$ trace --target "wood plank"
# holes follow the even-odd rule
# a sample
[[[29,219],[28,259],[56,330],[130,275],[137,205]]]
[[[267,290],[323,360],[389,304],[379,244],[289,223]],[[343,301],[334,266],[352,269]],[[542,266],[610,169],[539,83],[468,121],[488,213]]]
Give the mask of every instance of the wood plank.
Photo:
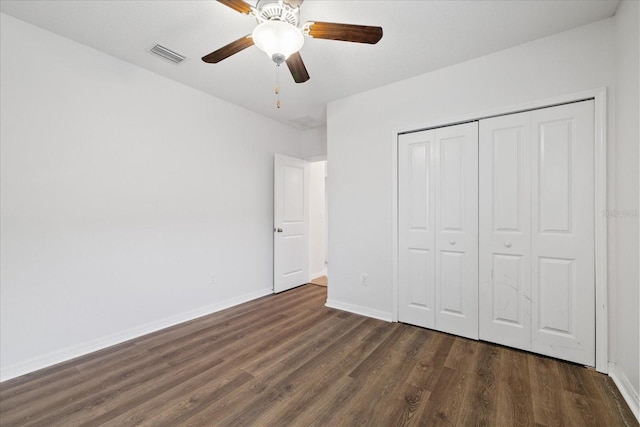
[[[389,335],[391,331],[385,322],[369,319],[367,323],[372,326],[367,333],[360,333],[356,340],[355,346],[347,352],[345,358],[336,366],[329,366],[326,376],[330,377],[333,372],[339,374],[339,380],[333,381],[327,390],[322,391],[322,395],[330,395],[332,399],[320,399],[318,404],[315,400],[313,405],[306,408],[296,415],[295,423],[303,425],[327,425],[331,417],[342,409],[344,405],[352,399],[362,388],[360,382],[347,375],[354,370],[356,366],[363,362]]]
[[[610,378],[577,365],[399,323],[388,323],[325,307],[326,288],[309,285],[273,295],[178,325],[0,384],[0,426],[22,426],[244,425],[525,425],[635,426],[639,425]]]
[[[205,375],[199,375],[196,381],[186,387],[176,387],[170,395],[166,394],[160,395],[154,400],[155,405],[149,405],[148,401],[143,403],[146,408],[140,411],[142,404],[137,406],[135,412],[126,412],[115,418],[108,418],[109,414],[101,419],[97,418],[85,425],[89,426],[110,425],[115,427],[125,425],[143,425],[156,426],[160,425],[173,426],[182,425],[187,420],[224,396],[253,379],[251,375],[243,371],[235,369],[227,372],[216,372],[214,377],[209,372]],[[171,399],[171,405],[166,405],[167,399]],[[104,418],[108,419],[108,423],[103,423]]]
[[[498,380],[501,356],[500,347],[492,344],[484,343],[477,343],[476,356],[477,357],[475,374],[470,378],[469,387],[466,393],[466,398],[469,403],[462,411],[461,418],[464,423],[482,425],[496,425],[498,414]]]
[[[335,361],[339,360],[345,349],[357,336],[359,332],[358,325],[366,319],[362,318],[359,322],[345,327],[336,338],[327,343],[322,343],[312,349],[317,350],[304,355],[305,361],[300,365],[293,359],[288,363],[282,363],[278,371],[288,373],[284,376],[278,375],[270,381],[270,385],[265,392],[258,395],[251,399],[246,399],[242,409],[221,421],[226,425],[250,425],[255,423],[265,410],[275,404],[279,404],[292,398],[308,381],[314,381],[322,366],[333,365]]]
[[[501,348],[502,352],[499,374],[498,387],[497,425],[522,426],[532,425],[534,421],[533,412],[533,406],[531,398],[532,393],[529,379],[528,360],[527,355],[523,352],[516,350]]]
[[[393,411],[391,410],[397,403],[398,390],[406,384],[406,380],[413,370],[425,348],[418,345],[423,338],[417,327],[401,327],[392,336],[381,342],[379,347],[366,358],[364,363],[360,364],[349,376],[356,379],[360,389],[369,391],[361,394],[360,399],[348,399],[341,412],[336,413],[329,424],[339,424],[344,418],[355,424],[366,424],[373,413],[377,413],[376,420],[381,425],[389,425],[395,422]],[[391,337],[398,337],[392,346],[387,345]],[[380,350],[387,347],[386,351]],[[360,370],[365,367],[365,372]]]
[[[303,369],[311,374],[296,380],[291,375],[276,385],[276,390],[281,396],[285,396],[279,404],[270,406],[267,410],[262,412],[254,421],[256,425],[282,425],[305,424],[300,419],[308,408],[313,408],[313,412],[317,412],[317,400],[328,390],[332,388],[336,382],[345,377],[345,373],[359,365],[371,352],[368,342],[362,341],[357,336],[350,342],[346,343],[330,354],[315,357],[316,367],[312,368],[307,364]],[[382,322],[366,320],[372,330]],[[341,369],[326,369],[337,365]],[[296,398],[287,398],[287,392],[290,396]]]
[[[553,426],[562,426],[561,409],[560,403],[561,399],[560,395],[561,385],[559,379],[559,373],[557,369],[557,362],[551,358],[536,356],[529,353],[529,374],[531,381],[531,392],[534,415],[534,421],[542,425]]]

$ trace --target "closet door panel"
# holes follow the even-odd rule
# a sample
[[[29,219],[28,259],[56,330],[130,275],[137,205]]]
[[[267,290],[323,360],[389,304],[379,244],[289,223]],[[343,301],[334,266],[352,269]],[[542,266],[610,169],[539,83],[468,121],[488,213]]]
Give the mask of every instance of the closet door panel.
[[[533,264],[532,287],[532,350],[538,352],[574,362],[593,366],[595,362],[595,309],[594,240],[594,113],[593,100],[539,110],[532,112],[532,252]]]
[[[530,112],[487,119],[480,122],[479,141],[479,222],[479,335],[480,339],[526,350],[530,349],[530,171],[529,163],[530,143]]]
[[[434,131],[423,131],[399,136],[398,168],[399,250],[399,321],[430,328],[435,328],[434,289],[435,278],[434,253],[434,229],[435,225],[434,190]]]
[[[478,147],[477,143],[478,133],[477,122],[436,129],[435,133],[436,161],[435,180],[437,207],[435,230],[435,262],[436,272],[435,279],[436,329],[474,339],[478,339],[478,261],[477,256],[478,234]]]

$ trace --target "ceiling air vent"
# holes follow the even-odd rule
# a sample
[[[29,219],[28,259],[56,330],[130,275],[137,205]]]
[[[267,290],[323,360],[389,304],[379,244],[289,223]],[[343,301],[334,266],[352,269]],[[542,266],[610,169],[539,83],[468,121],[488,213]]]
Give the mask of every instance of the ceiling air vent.
[[[163,46],[156,44],[150,51],[154,53],[175,63],[179,63],[183,61],[186,57],[175,52]]]

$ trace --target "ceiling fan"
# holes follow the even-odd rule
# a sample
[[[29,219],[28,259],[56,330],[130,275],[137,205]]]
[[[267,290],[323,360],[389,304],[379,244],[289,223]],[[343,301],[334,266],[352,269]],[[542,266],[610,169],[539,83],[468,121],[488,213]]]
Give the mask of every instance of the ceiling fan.
[[[217,63],[255,44],[260,49],[264,51],[278,66],[286,62],[295,82],[300,83],[306,82],[310,78],[302,59],[298,52],[304,43],[305,36],[314,38],[372,44],[377,43],[382,37],[383,32],[381,27],[309,21],[299,27],[300,7],[304,0],[258,0],[255,7],[242,0],[216,0],[219,2],[243,14],[255,17],[258,24],[251,34],[245,36],[203,57],[203,61],[209,63]]]

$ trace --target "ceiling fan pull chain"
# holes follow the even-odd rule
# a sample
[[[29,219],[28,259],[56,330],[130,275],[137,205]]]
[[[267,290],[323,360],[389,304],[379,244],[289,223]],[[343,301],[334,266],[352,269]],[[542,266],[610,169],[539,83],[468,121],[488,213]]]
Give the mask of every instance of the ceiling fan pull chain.
[[[277,97],[277,103],[276,103],[278,110],[280,107],[280,98],[279,94],[280,90],[279,85],[279,72],[280,64],[276,64],[276,78],[275,93]]]

